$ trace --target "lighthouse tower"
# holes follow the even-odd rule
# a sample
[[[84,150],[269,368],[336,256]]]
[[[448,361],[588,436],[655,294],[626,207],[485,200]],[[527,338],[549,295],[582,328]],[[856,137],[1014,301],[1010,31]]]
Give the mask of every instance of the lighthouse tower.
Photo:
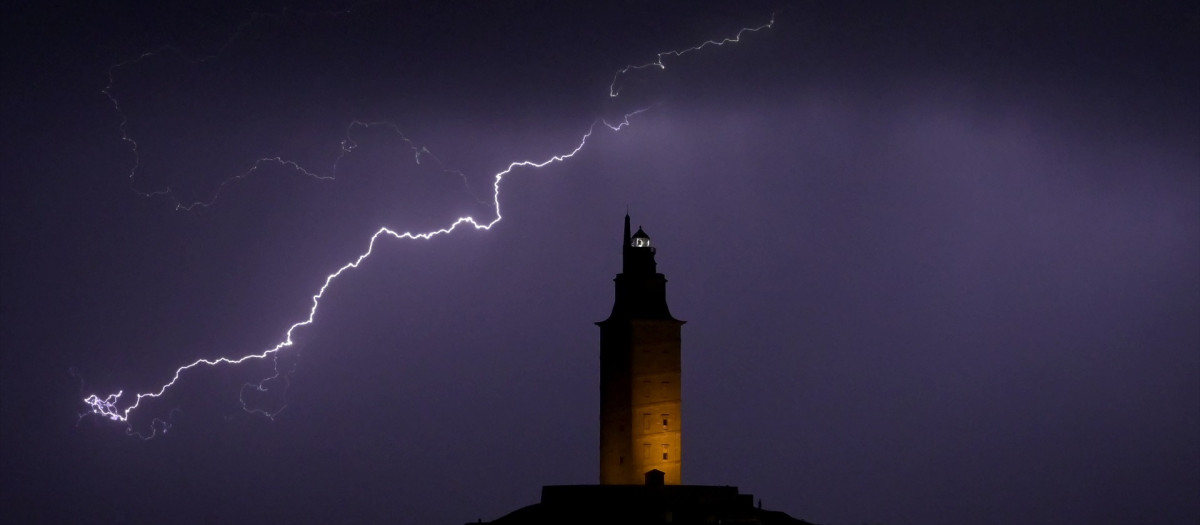
[[[663,483],[670,485],[681,485],[681,327],[685,322],[672,318],[668,308],[665,295],[666,277],[656,271],[655,252],[648,235],[640,228],[631,236],[630,219],[626,214],[622,248],[623,269],[615,278],[616,298],[610,317],[597,323],[601,331],[601,399],[600,484],[642,484],[662,473]]]
[[[670,523],[691,524],[736,523],[751,525],[813,525],[780,512],[756,508],[752,494],[741,494],[736,486],[684,485],[681,479],[681,328],[684,322],[673,318],[666,304],[666,277],[656,271],[655,248],[642,228],[631,234],[630,218],[626,215],[622,245],[623,265],[615,280],[616,297],[610,317],[597,323],[601,331],[600,485],[549,485],[542,488],[541,502],[521,508],[491,523],[499,525],[539,525],[565,523]]]

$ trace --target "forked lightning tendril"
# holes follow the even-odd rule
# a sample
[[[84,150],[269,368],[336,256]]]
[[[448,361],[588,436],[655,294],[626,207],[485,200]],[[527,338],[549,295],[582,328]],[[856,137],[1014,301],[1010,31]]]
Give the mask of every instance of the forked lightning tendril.
[[[365,251],[324,278],[322,285],[312,297],[312,304],[306,318],[293,324],[288,328],[282,341],[262,351],[236,357],[201,358],[176,369],[171,380],[153,391],[135,394],[132,400],[122,407],[123,390],[104,396],[89,394],[83,400],[89,409],[81,417],[94,414],[125,423],[127,433],[147,440],[169,428],[169,422],[156,418],[151,421],[149,435],[134,431],[130,418],[145,400],[160,397],[180,381],[186,371],[203,366],[234,365],[253,360],[274,359],[274,373],[254,383],[245,383],[239,396],[244,410],[272,418],[285,408],[287,403],[273,411],[250,407],[245,398],[247,388],[266,392],[269,382],[279,379],[286,383],[288,374],[281,370],[278,358],[280,352],[294,345],[293,335],[297,329],[313,323],[321,300],[328,288],[344,273],[357,267],[372,254],[378,240],[382,237],[413,240],[428,240],[466,226],[479,230],[489,230],[502,220],[500,196],[500,188],[504,178],[519,168],[541,168],[570,159],[582,150],[599,125],[616,132],[631,124],[629,118],[648,110],[644,108],[625,114],[620,122],[612,124],[602,119],[593,122],[571,150],[540,161],[528,160],[514,161],[493,176],[491,203],[493,217],[485,222],[470,216],[460,217],[441,229],[424,232],[400,231],[381,226],[370,238]],[[320,175],[282,157],[265,157],[252,162],[247,170],[220,183],[209,199],[188,204],[177,201],[168,188],[151,192],[137,192],[145,196],[167,196],[175,201],[175,209],[184,210],[212,206],[227,186],[252,175],[265,164],[273,164],[291,169],[306,176],[323,180],[334,180],[334,175]],[[664,57],[679,56],[709,47],[739,42],[743,34],[756,32],[772,27],[776,20],[773,15],[769,21],[761,26],[743,28],[731,37],[718,40],[709,40],[689,48],[657,53],[655,61],[640,65],[629,65],[617,71],[609,88],[609,97],[618,97],[617,82],[626,73],[654,66],[665,70]],[[165,47],[157,51],[145,53],[136,58],[110,67],[108,71],[108,84],[103,91],[121,117],[119,127],[122,137],[134,154],[134,164],[129,173],[131,185],[139,167],[137,142],[127,134],[127,119],[118,100],[112,93],[117,70],[173,48]],[[441,166],[441,161],[424,147],[416,145],[401,133],[398,127],[391,123],[354,121],[349,125],[338,156],[333,163],[334,174],[340,160],[357,146],[352,137],[353,129],[385,126],[400,136],[411,149],[418,165],[426,155]],[[213,55],[198,60],[207,61],[217,56]],[[234,38],[244,29],[244,25],[235,33]],[[463,174],[443,168],[444,172]]]
[[[710,46],[723,46],[730,43],[739,43],[743,34],[756,32],[773,27],[775,20],[775,14],[773,14],[767,23],[754,27],[746,27],[739,30],[734,36],[718,40],[708,40],[698,45],[678,50],[673,50],[657,53],[654,61],[638,65],[627,65],[615,73],[609,88],[609,96],[613,98],[618,97],[620,90],[617,85],[621,77],[629,72],[654,67],[664,70],[666,66],[662,59],[669,56],[678,57],[693,52],[698,51]]]

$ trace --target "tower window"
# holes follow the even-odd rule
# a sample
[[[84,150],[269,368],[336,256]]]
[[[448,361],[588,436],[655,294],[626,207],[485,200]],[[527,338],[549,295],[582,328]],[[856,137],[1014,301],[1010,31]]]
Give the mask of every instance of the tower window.
[[[632,246],[639,248],[648,247],[651,245],[650,240],[648,237],[637,236],[632,239]]]
[[[662,444],[662,460],[668,460],[669,456],[669,445],[667,444]]]
[[[669,414],[663,414],[661,415],[662,425],[662,429],[664,430],[668,430],[669,424]]]

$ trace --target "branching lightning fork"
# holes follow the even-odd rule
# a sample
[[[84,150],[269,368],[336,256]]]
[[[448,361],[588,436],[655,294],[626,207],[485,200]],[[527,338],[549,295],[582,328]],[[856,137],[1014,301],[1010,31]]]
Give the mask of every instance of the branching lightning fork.
[[[174,201],[176,210],[190,211],[194,208],[211,206],[226,186],[251,175],[263,165],[273,163],[292,169],[301,174],[321,180],[332,180],[333,176],[322,176],[305,169],[296,162],[277,157],[265,157],[254,161],[246,171],[222,181],[209,199],[186,204],[178,200],[170,187],[147,191],[138,190],[135,183],[141,163],[138,143],[128,132],[129,120],[120,102],[114,94],[117,71],[167,53],[174,53],[197,65],[219,58],[256,21],[264,19],[284,19],[295,16],[310,18],[321,17],[337,17],[347,15],[355,11],[356,7],[329,11],[304,11],[282,7],[278,13],[252,12],[240,23],[217,49],[210,54],[196,58],[187,58],[185,53],[176,46],[166,45],[111,66],[106,70],[107,83],[101,92],[110,102],[119,116],[118,128],[121,135],[120,139],[128,145],[135,158],[127,176],[131,189],[143,197],[166,197]],[[338,160],[348,151],[343,140],[343,151]],[[356,121],[350,127],[360,123]]]
[[[627,113],[616,125],[600,119],[593,122],[570,151],[540,161],[528,160],[514,161],[493,176],[491,207],[495,216],[484,222],[469,216],[460,217],[441,229],[425,232],[399,231],[381,226],[370,238],[365,251],[324,278],[322,285],[312,297],[312,303],[307,317],[288,328],[282,341],[262,351],[236,357],[200,358],[176,369],[171,380],[153,391],[135,394],[131,402],[122,407],[123,390],[104,396],[96,394],[86,395],[83,400],[89,410],[80,416],[99,415],[125,424],[127,433],[147,440],[170,428],[169,422],[156,418],[151,421],[149,435],[134,431],[130,418],[145,400],[159,398],[180,381],[186,371],[203,366],[234,365],[252,360],[274,359],[274,373],[255,383],[245,384],[239,397],[244,410],[271,418],[285,408],[286,404],[274,410],[264,410],[249,406],[245,398],[246,389],[266,390],[269,382],[281,378],[286,384],[287,374],[281,370],[277,357],[280,352],[294,345],[293,335],[297,329],[313,323],[322,298],[329,287],[344,273],[356,268],[372,254],[378,240],[383,236],[401,240],[428,240],[466,226],[479,230],[489,230],[502,220],[500,197],[500,188],[504,178],[519,168],[539,169],[571,158],[582,150],[600,125],[616,133],[630,124],[630,118],[648,110],[644,108]],[[743,28],[732,37],[707,41],[689,48],[658,53],[655,61],[640,65],[629,65],[617,71],[609,88],[609,97],[618,97],[617,82],[623,74],[653,66],[665,70],[664,57],[679,56],[709,47],[739,42],[743,34],[756,32],[772,27],[775,21],[773,14],[770,21],[760,26]],[[209,200],[185,204],[175,201],[176,209],[185,210],[211,206],[227,185],[254,174],[263,164],[276,164],[317,179],[332,180],[333,175],[320,175],[306,169],[295,162],[278,157],[265,157],[254,161],[246,171],[221,183]],[[139,167],[137,157],[138,144],[127,132],[127,120],[117,99],[112,93],[115,71],[172,48],[162,48],[108,68],[108,84],[103,91],[121,117],[119,128],[125,141],[134,153],[134,164],[129,173],[131,185]],[[385,126],[400,135],[413,152],[417,164],[427,155],[440,165],[441,161],[426,149],[413,143],[392,123],[354,121],[349,126],[333,167],[336,174],[337,163],[357,146],[351,135],[353,129]],[[152,192],[137,192],[145,196],[165,195],[174,198],[168,188]],[[239,27],[232,40],[245,28]],[[463,176],[458,171],[443,170]],[[199,60],[210,60],[214,55]]]

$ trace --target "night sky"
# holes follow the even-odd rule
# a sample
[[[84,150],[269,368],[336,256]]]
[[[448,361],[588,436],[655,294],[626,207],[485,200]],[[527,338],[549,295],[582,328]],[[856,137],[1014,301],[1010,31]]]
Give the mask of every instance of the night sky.
[[[0,292],[0,521],[7,523],[457,523],[497,517],[538,500],[541,485],[594,483],[598,480],[599,329],[611,306],[625,211],[654,239],[672,313],[683,321],[684,483],[740,486],[771,509],[822,524],[1200,523],[1200,8],[1183,3],[1139,2],[1049,6],[1031,2],[789,4],[627,2],[329,3],[211,3],[185,8],[94,2],[84,9],[18,1],[3,14],[3,273]],[[370,256],[327,288],[313,324],[297,329],[279,361],[288,378],[244,397],[252,408],[280,412],[272,419],[244,411],[238,391],[272,373],[269,360],[191,370],[161,399],[143,401],[129,422],[148,442],[129,435],[125,424],[86,414],[85,395],[154,391],[189,361],[262,352],[282,341],[289,326],[305,319],[325,277],[364,252],[379,227],[422,233],[466,215],[491,222],[493,177],[512,162],[569,153],[599,118],[613,124],[642,108],[619,133],[599,124],[578,155],[542,169],[516,168],[500,184],[501,219],[489,232],[463,228],[428,241],[380,238]],[[774,27],[619,77],[620,97],[607,95],[618,69],[768,22],[776,10]]]

